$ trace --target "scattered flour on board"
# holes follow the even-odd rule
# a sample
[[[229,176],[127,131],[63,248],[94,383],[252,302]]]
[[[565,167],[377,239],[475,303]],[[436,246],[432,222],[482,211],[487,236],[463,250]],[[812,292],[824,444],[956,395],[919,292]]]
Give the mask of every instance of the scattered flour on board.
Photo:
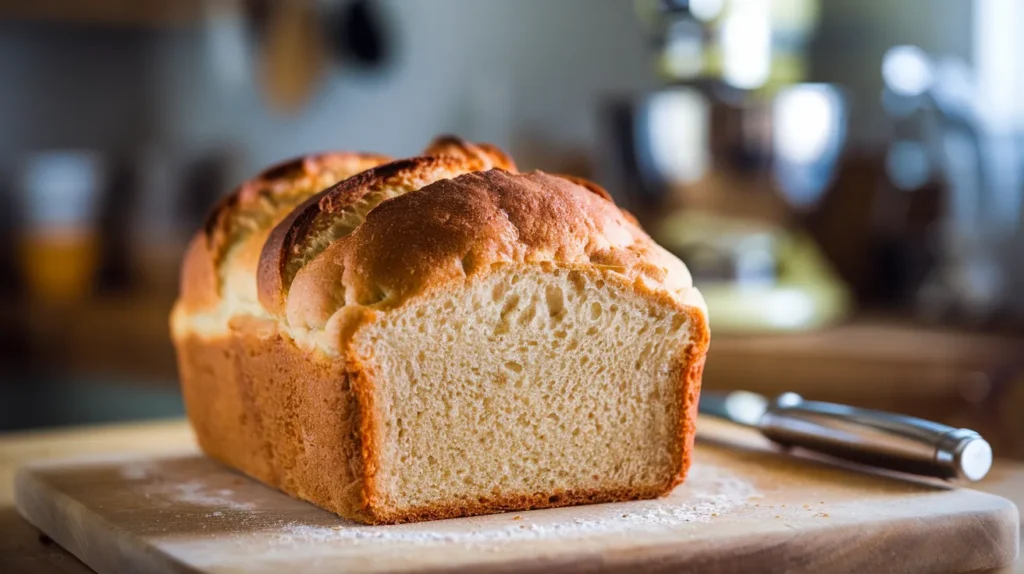
[[[127,480],[143,480],[151,477],[156,470],[156,466],[152,463],[146,462],[134,462],[120,466],[119,471],[121,477]]]
[[[191,480],[185,482],[148,484],[145,491],[148,497],[159,497],[173,503],[180,503],[214,508],[222,510],[254,510],[257,506],[250,502],[242,502],[233,499],[234,491],[227,489],[218,489],[207,484],[201,480]]]
[[[433,522],[387,526],[365,526],[346,521],[334,526],[312,525],[289,521],[278,528],[272,543],[281,546],[341,542],[380,542],[422,544],[441,543],[474,543],[580,537],[629,531],[659,531],[689,523],[709,522],[714,518],[761,496],[751,483],[723,470],[694,464],[686,484],[666,499],[601,505],[586,507],[592,518],[570,518],[574,514],[571,509],[556,509],[521,515],[523,519],[509,524],[466,527],[465,520]]]
[[[145,481],[140,487],[145,498],[172,504],[177,503],[208,507],[221,510],[255,510],[255,504],[248,502],[242,502],[234,499],[235,491],[210,485],[202,480],[175,481],[172,477],[164,476],[163,471],[158,463],[145,462],[125,464],[119,468],[119,474],[124,479],[132,481]],[[214,512],[211,516],[220,516],[222,512]]]

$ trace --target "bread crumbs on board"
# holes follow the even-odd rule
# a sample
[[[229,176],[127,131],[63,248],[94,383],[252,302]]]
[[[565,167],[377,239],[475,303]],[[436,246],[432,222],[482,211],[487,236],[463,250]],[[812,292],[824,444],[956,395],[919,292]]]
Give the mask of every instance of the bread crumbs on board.
[[[588,507],[587,518],[580,518],[580,509],[568,508],[545,510],[528,516],[516,515],[511,519],[516,524],[484,524],[471,528],[444,521],[384,526],[366,526],[347,522],[341,527],[285,521],[275,528],[272,548],[292,547],[313,548],[324,543],[349,545],[378,543],[429,544],[459,543],[473,545],[510,541],[560,538],[569,539],[637,531],[657,532],[692,523],[706,523],[737,508],[752,506],[751,500],[762,496],[751,483],[737,475],[719,468],[695,465],[677,498],[609,504],[602,507]]]

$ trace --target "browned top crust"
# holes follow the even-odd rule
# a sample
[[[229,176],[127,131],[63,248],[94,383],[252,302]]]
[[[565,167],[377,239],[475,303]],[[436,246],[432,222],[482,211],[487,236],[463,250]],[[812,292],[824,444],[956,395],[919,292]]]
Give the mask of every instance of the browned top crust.
[[[610,193],[601,186],[593,182],[577,176],[562,174],[555,174],[557,176],[568,180],[587,189],[592,192],[613,203],[614,201]]]
[[[244,183],[217,204],[207,218],[203,229],[193,239],[186,253],[183,265],[180,302],[187,310],[194,311],[214,307],[220,303],[222,282],[219,271],[228,252],[274,224],[301,200],[331,184],[361,171],[390,160],[387,156],[363,153],[335,152],[296,158],[269,168]]]
[[[493,146],[469,143],[453,136],[444,136],[430,143],[424,156],[396,161],[375,167],[341,182],[311,197],[292,211],[270,234],[263,248],[258,271],[259,300],[265,309],[273,314],[282,315],[288,291],[297,271],[326,248],[332,242],[346,235],[360,225],[367,214],[383,201],[420,188],[439,180],[455,177],[461,174],[498,167],[515,170],[514,164],[509,157]]]
[[[486,162],[493,167],[512,172],[517,171],[517,167],[511,157],[498,147],[491,144],[480,142],[470,142],[453,135],[442,135],[433,140],[424,151],[422,155],[446,155],[464,158],[477,158]]]
[[[333,315],[345,306],[383,310],[395,307],[424,291],[458,284],[499,264],[557,264],[601,269],[633,286],[637,291],[662,298],[667,304],[705,312],[684,264],[660,247],[606,198],[566,179],[539,172],[517,175],[495,168],[438,182],[379,204],[353,233],[337,240],[296,273],[287,301],[287,322],[295,330],[324,329]]]
[[[696,340],[707,340],[705,306],[684,264],[652,241],[632,216],[617,207],[604,189],[583,179],[542,173],[516,174],[511,159],[494,147],[444,136],[427,147],[429,155],[378,165],[385,158],[361,154],[338,154],[305,158],[272,169],[240,188],[215,210],[206,229],[194,239],[186,259],[175,330],[215,330],[234,315],[277,317],[282,329],[305,341],[337,350],[349,328],[368,319],[375,312],[393,308],[430,289],[451,287],[498,265],[553,264],[600,271],[635,290],[699,317]],[[188,318],[215,306],[219,312],[202,316],[202,328]]]
[[[557,174],[558,176],[584,187],[609,201],[614,203],[614,200],[610,193],[603,187],[593,182],[577,176],[562,174]],[[639,222],[633,214],[622,208],[620,210],[629,222],[639,227]]]

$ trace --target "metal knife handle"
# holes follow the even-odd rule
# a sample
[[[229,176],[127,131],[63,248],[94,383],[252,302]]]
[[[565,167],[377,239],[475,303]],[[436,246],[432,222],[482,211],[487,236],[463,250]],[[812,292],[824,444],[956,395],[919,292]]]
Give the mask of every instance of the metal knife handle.
[[[948,480],[952,479],[981,480],[991,467],[992,453],[990,446],[978,433],[912,417],[824,402],[806,401],[794,393],[785,393],[771,403],[757,426],[765,436],[782,445],[799,447],[840,458],[878,467]]]

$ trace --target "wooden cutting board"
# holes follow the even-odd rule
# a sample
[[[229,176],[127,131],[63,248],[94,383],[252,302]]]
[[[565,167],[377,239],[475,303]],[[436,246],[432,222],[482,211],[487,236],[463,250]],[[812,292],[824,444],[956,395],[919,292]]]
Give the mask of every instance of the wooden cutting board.
[[[98,572],[426,572],[458,570],[468,572],[583,571],[715,572],[738,571],[873,572],[877,571],[958,572],[990,568],[1013,561],[1018,551],[1018,512],[1011,502],[993,495],[926,482],[910,482],[778,453],[756,445],[704,440],[698,443],[696,461],[687,482],[666,499],[516,513],[407,525],[376,527],[357,525],[265,487],[186,448],[179,453],[148,458],[131,455],[38,463],[21,469],[16,478],[16,501],[21,514]]]

